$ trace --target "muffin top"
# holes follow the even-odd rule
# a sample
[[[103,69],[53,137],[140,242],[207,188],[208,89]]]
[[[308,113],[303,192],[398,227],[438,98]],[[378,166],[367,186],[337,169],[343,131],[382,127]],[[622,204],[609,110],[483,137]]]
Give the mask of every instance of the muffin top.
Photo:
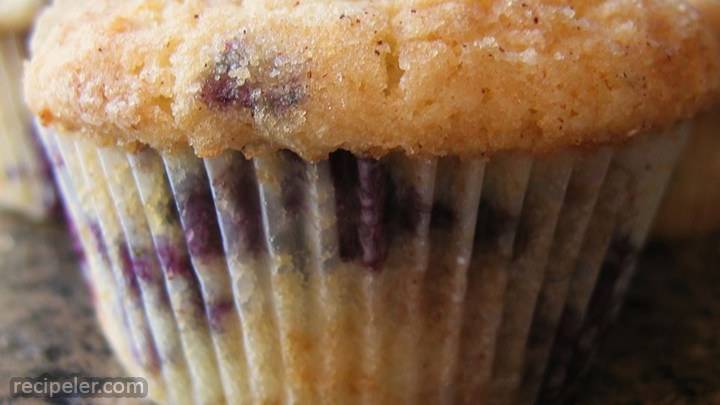
[[[21,31],[27,29],[30,25],[35,14],[44,2],[44,0],[0,0],[0,32],[8,32]]]
[[[680,0],[612,0],[608,1],[506,0],[460,1],[434,0],[334,1],[326,0],[57,0],[41,16],[32,43],[33,56],[26,69],[25,86],[29,104],[43,124],[65,132],[80,132],[104,144],[139,145],[167,149],[190,144],[199,156],[211,156],[232,148],[252,155],[268,149],[288,148],[308,159],[318,159],[339,148],[374,157],[398,150],[413,155],[481,155],[503,150],[546,151],[561,147],[621,141],[639,132],[661,129],[693,115],[720,95],[720,48],[695,8]]]

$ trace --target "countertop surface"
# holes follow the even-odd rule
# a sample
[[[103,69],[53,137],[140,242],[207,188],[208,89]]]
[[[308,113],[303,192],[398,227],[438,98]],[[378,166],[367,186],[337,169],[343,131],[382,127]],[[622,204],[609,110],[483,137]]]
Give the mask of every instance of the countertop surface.
[[[645,253],[624,309],[610,336],[602,345],[593,366],[578,389],[576,404],[720,404],[720,235],[692,241],[651,245]],[[58,224],[31,224],[13,216],[0,215],[0,320],[0,403],[39,403],[35,401],[13,402],[9,397],[9,379],[14,376],[37,376],[46,373],[65,375],[118,376],[123,374],[97,328],[82,277],[73,255],[69,239]],[[83,404],[89,401],[61,401],[56,403]]]

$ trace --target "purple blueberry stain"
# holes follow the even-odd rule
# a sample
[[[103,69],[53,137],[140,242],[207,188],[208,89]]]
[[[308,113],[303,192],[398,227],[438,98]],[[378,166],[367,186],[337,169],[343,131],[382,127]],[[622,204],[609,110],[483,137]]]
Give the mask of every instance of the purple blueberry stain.
[[[148,340],[146,350],[149,355],[145,367],[154,374],[160,371],[161,365],[161,361],[160,356],[156,348],[154,343],[150,340]]]
[[[208,305],[207,312],[210,327],[215,331],[222,332],[224,324],[226,317],[232,314],[235,309],[234,303],[231,299],[226,301],[222,301]]]
[[[190,191],[185,198],[180,198],[181,215],[188,248],[191,254],[195,257],[202,257],[217,256],[222,254],[222,245],[214,202],[211,194],[206,184],[198,184],[190,187]]]
[[[103,261],[106,265],[110,265],[110,258],[108,252],[108,248],[104,238],[100,224],[98,222],[90,220],[88,223],[88,227],[92,235],[97,249]]]
[[[13,181],[20,181],[28,177],[29,177],[30,173],[29,169],[23,165],[16,165],[12,166],[5,167],[5,176],[8,180]]]
[[[238,84],[236,79],[230,77],[228,73],[222,73],[206,81],[201,90],[201,98],[205,104],[214,109],[223,110],[236,106],[248,109],[253,107],[252,98],[252,89],[249,83]]]
[[[387,175],[382,164],[378,160],[364,159],[358,159],[358,172],[359,186],[358,190],[360,206],[360,218],[358,231],[360,244],[362,249],[362,261],[365,265],[374,270],[379,270],[387,256],[387,238],[384,218],[387,193]]]
[[[379,271],[386,260],[391,245],[399,236],[408,234],[412,235],[417,234],[423,218],[432,215],[432,207],[424,202],[414,186],[393,176],[383,162],[373,159],[358,158],[346,151],[341,150],[330,155],[330,166],[335,190],[337,222],[341,259],[348,261],[360,260],[365,266],[374,271]]]
[[[45,148],[43,146],[36,128],[34,125],[31,129],[31,136],[30,138],[34,149],[37,153],[40,158],[41,164],[41,171],[43,175],[47,178],[52,178],[52,169],[53,165],[52,158],[50,152]]]
[[[395,232],[390,232],[388,237],[394,236],[394,234],[417,234],[423,217],[431,214],[431,210],[428,204],[423,203],[421,196],[413,186],[389,175],[385,178],[386,186],[385,224]]]
[[[47,156],[48,162],[53,167],[57,169],[61,169],[65,166],[65,162],[61,153],[57,148],[51,147],[53,148],[45,148],[45,156]]]
[[[118,250],[122,267],[123,276],[132,294],[139,295],[139,284],[135,272],[136,270],[127,245],[124,241],[120,241],[117,245]]]
[[[307,180],[305,174],[305,163],[299,156],[289,151],[284,151],[283,154],[288,165],[285,171],[286,174],[282,180],[282,203],[284,208],[292,215],[296,215],[301,214],[304,210],[306,205],[305,196],[305,191],[307,187]]]
[[[358,170],[357,159],[349,152],[341,150],[330,155],[330,163],[336,201],[336,210],[340,258],[345,261],[352,261],[360,256],[361,248],[357,230],[360,209],[357,195],[358,181]]]
[[[76,256],[80,263],[85,263],[86,260],[85,253],[78,231],[77,225],[70,214],[67,207],[63,205],[61,213],[65,221],[71,240],[72,251]]]
[[[199,93],[200,100],[209,108],[220,111],[235,109],[247,110],[253,115],[259,112],[269,112],[276,115],[282,115],[305,100],[307,92],[303,79],[307,75],[283,54],[264,55],[254,46],[250,46],[246,40],[239,36],[226,42],[224,48],[212,63],[208,63],[209,70]]]
[[[271,86],[263,92],[263,98],[261,98],[261,103],[267,105],[269,109],[277,114],[282,114],[299,104],[305,99],[306,95],[305,87],[300,83],[300,79],[298,77],[294,77],[286,82]]]
[[[262,214],[256,174],[252,162],[244,158],[240,153],[236,153],[225,171],[213,179],[213,185],[220,193],[220,199],[224,203],[219,205],[223,219],[234,236],[228,239],[232,250],[238,250],[244,254],[257,255],[266,252],[265,236],[262,221]]]
[[[475,238],[475,244],[476,248],[486,251],[493,251],[498,250],[500,237],[507,232],[513,227],[517,220],[503,209],[496,206],[490,199],[482,198],[478,208]]]
[[[160,262],[167,275],[171,279],[177,277],[189,277],[192,273],[192,266],[190,260],[183,247],[179,247],[172,244],[167,238],[159,238],[156,242],[156,251],[158,259]]]
[[[250,61],[245,47],[241,41],[231,40],[226,43],[223,50],[216,60],[212,70],[202,87],[200,95],[202,101],[212,109],[223,110],[235,107],[239,107],[248,109],[253,107],[252,96],[252,86],[247,79],[241,79],[236,76],[238,70],[247,69]]]

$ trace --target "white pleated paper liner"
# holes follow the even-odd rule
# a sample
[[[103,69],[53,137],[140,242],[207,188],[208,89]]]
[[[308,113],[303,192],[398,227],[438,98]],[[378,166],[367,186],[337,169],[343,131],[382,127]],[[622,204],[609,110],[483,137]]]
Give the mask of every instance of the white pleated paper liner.
[[[478,160],[409,158],[398,154],[379,160],[361,159],[340,150],[321,162],[309,163],[286,151],[248,160],[235,151],[204,161],[187,152],[161,155],[149,149],[133,155],[115,148],[97,148],[88,142],[47,133],[42,138],[53,159],[55,174],[85,251],[88,274],[105,331],[130,372],[150,378],[154,398],[169,403],[426,404],[471,404],[554,403],[581,373],[596,343],[618,310],[651,221],[684,139],[683,129],[639,138],[622,146],[558,152],[538,157],[509,153]]]
[[[24,57],[22,40],[16,36],[8,34],[0,34],[0,208],[19,212],[35,220],[43,219],[51,212],[55,202],[54,191],[46,163],[32,131],[30,115],[25,108],[21,93],[21,70]]]

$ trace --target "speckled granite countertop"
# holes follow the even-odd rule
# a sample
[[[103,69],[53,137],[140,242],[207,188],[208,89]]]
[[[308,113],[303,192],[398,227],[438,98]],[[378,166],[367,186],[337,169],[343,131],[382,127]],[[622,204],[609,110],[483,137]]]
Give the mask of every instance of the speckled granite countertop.
[[[625,308],[611,335],[600,350],[593,368],[580,387],[575,404],[720,404],[720,266],[720,236],[697,241],[651,247],[645,254]],[[97,329],[80,273],[75,263],[68,239],[59,225],[32,225],[14,217],[0,215],[0,314],[0,404],[37,402],[10,402],[7,382],[11,376],[36,376],[45,373],[102,376],[118,376],[123,374]],[[78,401],[60,401],[72,404],[91,403]]]
[[[111,377],[122,376],[122,369],[112,356],[112,352],[99,332],[81,274],[78,270],[68,237],[60,225],[33,225],[14,217],[0,214],[0,322],[0,404],[27,404],[44,403],[38,400],[10,400],[9,381],[11,377],[40,376],[44,374]],[[125,400],[121,401],[105,399],[92,401],[68,400],[57,400],[55,404],[130,403]]]

